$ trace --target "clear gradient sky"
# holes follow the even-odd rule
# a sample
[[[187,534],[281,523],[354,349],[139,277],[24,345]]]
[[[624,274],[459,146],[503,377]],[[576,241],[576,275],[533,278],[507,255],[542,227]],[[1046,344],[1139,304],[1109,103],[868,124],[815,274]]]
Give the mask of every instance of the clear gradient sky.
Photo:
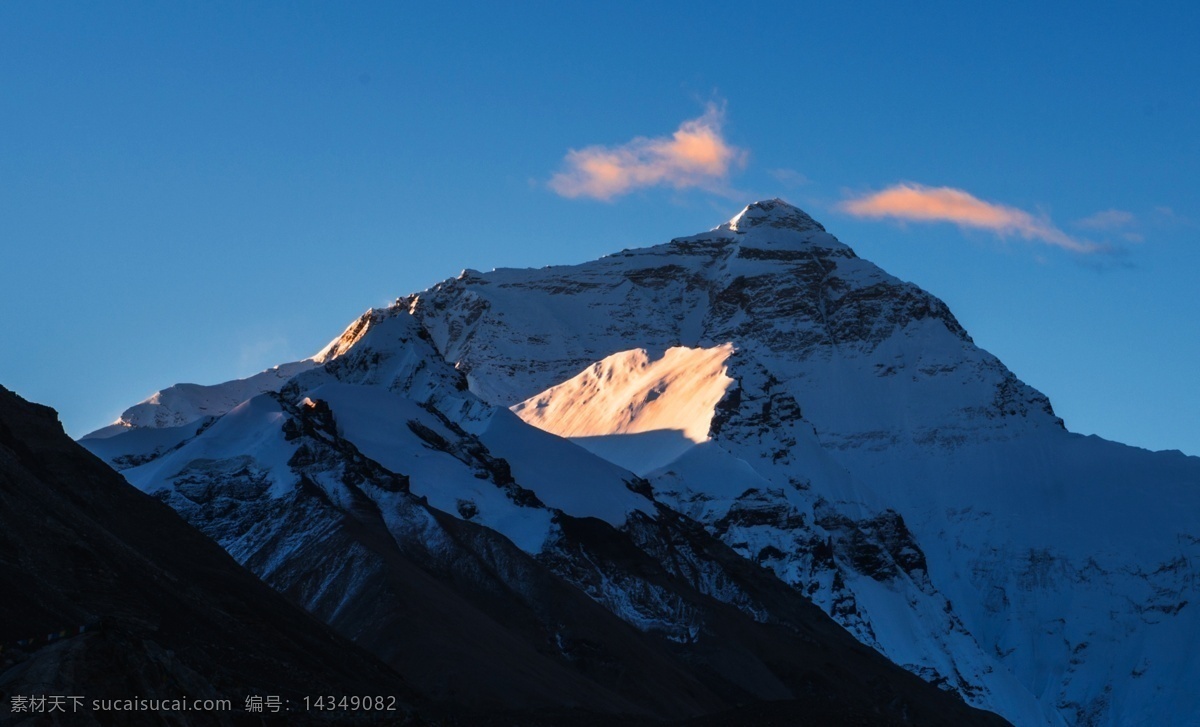
[[[1200,452],[1200,11],[1194,3],[1125,4],[1005,3],[984,10],[959,3],[722,4],[718,3],[486,3],[442,7],[434,3],[0,3],[0,336],[0,384],[55,408],[76,437],[112,420],[127,406],[176,381],[214,383],[313,354],[362,311],[471,268],[571,263],[708,229],[756,198],[780,196],[804,208],[859,254],[945,299],[976,341],[1049,397],[1070,428],[1154,449]]]

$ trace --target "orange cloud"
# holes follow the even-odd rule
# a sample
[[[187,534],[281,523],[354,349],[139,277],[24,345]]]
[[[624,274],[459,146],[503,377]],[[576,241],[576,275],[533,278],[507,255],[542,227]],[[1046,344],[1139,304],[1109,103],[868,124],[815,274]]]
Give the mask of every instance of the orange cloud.
[[[548,184],[556,193],[569,198],[586,197],[607,200],[639,188],[666,184],[677,189],[697,187],[713,190],[718,189],[733,167],[745,165],[746,152],[727,143],[722,135],[723,110],[714,104],[709,104],[706,111],[701,117],[684,122],[671,137],[637,138],[616,147],[594,146],[569,151],[565,159],[567,169],[554,175]]]
[[[840,209],[856,216],[874,218],[891,218],[910,221],[929,222],[951,222],[961,226],[988,230],[1002,236],[1014,234],[1080,253],[1099,252],[1102,248],[1094,243],[1074,238],[1061,230],[1046,219],[1037,217],[1017,208],[983,201],[962,190],[946,187],[928,187],[912,183],[901,183],[876,193],[843,202]]]

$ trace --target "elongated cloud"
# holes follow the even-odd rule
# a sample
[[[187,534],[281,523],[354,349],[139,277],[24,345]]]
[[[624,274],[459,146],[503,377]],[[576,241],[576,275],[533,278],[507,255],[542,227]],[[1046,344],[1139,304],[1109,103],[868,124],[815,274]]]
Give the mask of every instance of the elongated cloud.
[[[684,122],[671,137],[638,137],[622,145],[610,147],[596,145],[569,151],[565,159],[567,169],[554,175],[548,185],[557,193],[568,198],[587,197],[608,200],[639,188],[666,185],[679,189],[695,187],[718,191],[733,167],[745,165],[746,152],[727,143],[722,136],[723,110],[715,104],[709,104],[706,111],[701,117]]]
[[[1130,212],[1114,209],[1110,209],[1099,212],[1088,217],[1078,220],[1074,224],[1078,227],[1097,230],[1111,230],[1125,228],[1131,226],[1136,220],[1135,216]]]
[[[840,208],[856,216],[872,218],[888,218],[920,222],[951,222],[960,226],[987,230],[1002,236],[1017,235],[1025,239],[1034,240],[1080,253],[1099,252],[1102,248],[1094,243],[1072,237],[1049,221],[1014,207],[983,201],[962,190],[946,187],[928,187],[912,183],[901,183],[876,193],[843,202]]]

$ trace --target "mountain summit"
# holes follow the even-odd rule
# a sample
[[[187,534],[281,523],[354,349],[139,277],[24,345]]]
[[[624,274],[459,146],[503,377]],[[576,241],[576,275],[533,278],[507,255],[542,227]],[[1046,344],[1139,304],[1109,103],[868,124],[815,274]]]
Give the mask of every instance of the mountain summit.
[[[764,226],[778,230],[793,230],[799,232],[815,230],[825,233],[825,228],[800,209],[778,198],[753,203],[729,221],[717,228],[743,233],[758,227]]]
[[[1019,725],[1185,724],[1200,717],[1200,693],[1174,687],[1200,678],[1200,659],[1189,645],[1199,629],[1195,563],[1200,556],[1200,459],[1142,450],[1066,431],[1048,399],[975,344],[942,300],[862,259],[800,209],[767,199],[707,232],[570,266],[470,272],[366,314],[292,379],[260,375],[261,396],[220,411],[246,381],[188,390],[140,404],[138,423],[114,436],[83,441],[141,488],[169,502],[272,584],[338,625],[351,583],[287,568],[272,543],[317,541],[290,513],[315,505],[301,495],[319,490],[341,512],[381,512],[393,539],[463,584],[462,564],[496,557],[565,583],[644,636],[611,642],[603,664],[660,651],[643,637],[657,634],[694,659],[708,648],[744,650],[764,671],[721,672],[728,650],[705,666],[758,699],[788,699],[797,686],[772,669],[752,626],[722,622],[703,594],[759,624],[787,624],[803,633],[798,596],[905,670]],[[720,705],[691,691],[696,672],[676,664],[658,700],[599,678],[607,698],[588,702],[590,709],[672,715],[710,711]],[[563,627],[577,645],[586,625],[607,623],[579,607]],[[537,610],[547,591],[505,608]],[[473,555],[445,561],[448,553],[468,541]],[[563,659],[594,651],[560,647]],[[209,403],[202,416],[187,396]]]

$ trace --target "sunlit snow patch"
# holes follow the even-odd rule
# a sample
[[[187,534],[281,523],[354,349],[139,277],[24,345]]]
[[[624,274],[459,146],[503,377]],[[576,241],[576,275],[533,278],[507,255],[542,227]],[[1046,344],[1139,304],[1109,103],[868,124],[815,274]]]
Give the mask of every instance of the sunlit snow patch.
[[[601,457],[642,475],[673,461],[695,445],[707,441],[715,407],[734,382],[726,373],[726,363],[735,348],[729,343],[710,348],[673,347],[653,361],[645,349],[635,349],[614,354],[594,364],[576,376],[512,407],[512,411],[526,422],[551,433],[568,438]]]

